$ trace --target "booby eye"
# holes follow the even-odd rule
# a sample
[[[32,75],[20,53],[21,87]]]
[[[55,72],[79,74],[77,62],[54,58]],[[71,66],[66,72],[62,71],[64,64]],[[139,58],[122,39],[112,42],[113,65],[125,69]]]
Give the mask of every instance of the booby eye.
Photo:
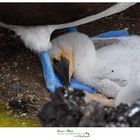
[[[54,65],[58,65],[60,63],[57,59],[53,59],[53,61]]]
[[[113,72],[114,72],[114,70],[110,71]]]

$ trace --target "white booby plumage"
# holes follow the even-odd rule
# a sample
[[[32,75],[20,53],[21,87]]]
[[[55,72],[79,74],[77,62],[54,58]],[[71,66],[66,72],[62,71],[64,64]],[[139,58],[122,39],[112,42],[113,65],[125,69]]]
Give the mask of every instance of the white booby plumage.
[[[116,105],[120,104],[121,102],[130,104],[140,98],[140,45],[139,47],[140,41],[140,37],[138,36],[119,37],[110,39],[117,39],[117,41],[113,44],[111,44],[105,47],[95,50],[95,46],[93,43],[95,40],[99,40],[99,38],[94,38],[93,42],[92,41],[88,36],[81,33],[75,32],[77,33],[70,33],[60,36],[52,41],[52,45],[53,45],[51,52],[51,54],[55,54],[54,53],[57,49],[64,50],[69,50],[69,52],[67,51],[69,53],[73,55],[67,55],[73,57],[72,61],[70,61],[70,65],[73,67],[72,72],[75,79],[85,84],[93,87],[99,91],[100,92],[106,95],[106,96],[115,98],[115,101]],[[66,53],[63,53],[65,51],[61,51],[63,56],[66,56]]]

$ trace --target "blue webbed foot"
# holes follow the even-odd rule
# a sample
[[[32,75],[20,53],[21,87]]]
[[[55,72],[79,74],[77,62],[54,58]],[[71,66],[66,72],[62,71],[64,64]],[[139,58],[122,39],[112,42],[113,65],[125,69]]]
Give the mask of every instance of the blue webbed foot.
[[[71,81],[70,85],[72,88],[85,91],[89,93],[96,93],[96,90],[78,81],[74,79],[71,79]]]
[[[62,84],[58,78],[55,74],[53,70],[52,65],[50,59],[49,53],[47,52],[40,52],[39,55],[40,60],[42,65],[44,78],[45,79],[46,87],[46,88],[52,92],[55,92],[56,88],[62,87]]]

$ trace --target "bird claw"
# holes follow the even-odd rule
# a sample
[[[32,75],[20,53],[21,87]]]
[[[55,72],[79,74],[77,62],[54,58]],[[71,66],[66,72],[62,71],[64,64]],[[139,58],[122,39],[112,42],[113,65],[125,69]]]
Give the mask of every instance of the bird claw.
[[[57,77],[56,78],[51,80],[47,82],[46,83],[46,88],[51,92],[55,92],[56,89],[63,86]],[[46,81],[46,80],[45,79],[45,81]]]

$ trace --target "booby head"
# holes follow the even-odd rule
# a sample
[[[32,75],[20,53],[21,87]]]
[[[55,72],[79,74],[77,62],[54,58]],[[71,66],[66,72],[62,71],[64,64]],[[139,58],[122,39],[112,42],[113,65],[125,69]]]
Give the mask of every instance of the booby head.
[[[74,71],[74,67],[73,56],[72,48],[62,47],[63,48],[59,47],[53,46],[51,50],[50,49],[50,54],[54,70],[56,74],[57,74],[61,81],[64,85],[64,86],[68,87],[70,83],[70,80],[72,76]]]
[[[55,70],[58,75],[62,75],[66,78],[64,79],[60,78],[62,82],[63,81],[66,79],[67,79],[68,83],[73,75],[77,75],[77,77],[85,79],[85,78],[87,75],[87,68],[88,70],[88,71],[93,69],[95,61],[96,61],[96,55],[95,48],[93,44],[91,39],[86,35],[82,33],[76,32],[72,33],[68,33],[60,36],[56,38],[51,41],[52,45],[52,49],[50,51],[50,55],[52,59],[52,62],[55,62],[54,67]],[[56,70],[57,68],[57,72]],[[66,71],[67,69],[67,73]],[[80,80],[79,78],[78,80]],[[93,61],[90,61],[91,60]]]

